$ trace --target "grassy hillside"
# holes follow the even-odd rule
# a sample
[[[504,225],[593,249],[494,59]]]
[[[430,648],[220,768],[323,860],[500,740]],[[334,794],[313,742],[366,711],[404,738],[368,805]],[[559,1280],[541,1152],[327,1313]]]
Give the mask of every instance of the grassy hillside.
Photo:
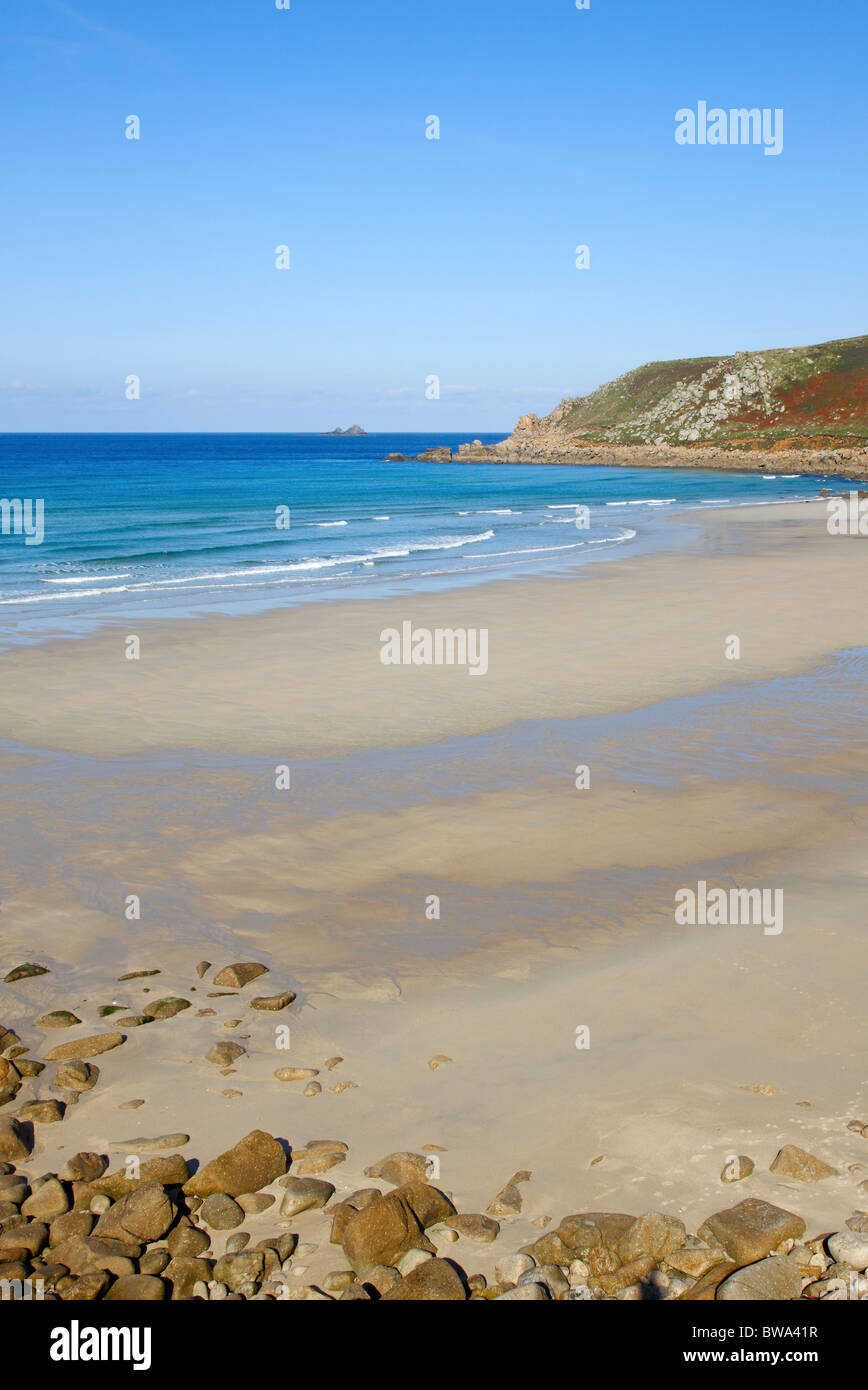
[[[586,397],[565,400],[543,424],[581,440],[626,444],[725,442],[736,447],[801,447],[822,448],[864,444],[868,439],[868,335],[814,346],[739,353],[733,355],[649,363],[605,385]]]

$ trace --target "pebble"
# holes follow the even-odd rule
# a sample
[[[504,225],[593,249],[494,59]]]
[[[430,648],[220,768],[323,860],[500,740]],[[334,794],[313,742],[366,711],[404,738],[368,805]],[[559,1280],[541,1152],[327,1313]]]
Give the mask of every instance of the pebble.
[[[283,1067],[277,1069],[274,1073],[275,1078],[283,1082],[289,1082],[305,1080],[315,1077],[319,1074],[318,1069],[312,1068],[288,1067]]]
[[[847,1265],[852,1269],[862,1272],[868,1270],[868,1233],[861,1233],[851,1230],[843,1230],[829,1237],[827,1244],[828,1251],[836,1261]]]
[[[205,1055],[205,1059],[218,1066],[225,1067],[244,1054],[245,1049],[233,1041],[221,1041],[214,1044]]]
[[[535,1261],[531,1256],[519,1253],[504,1257],[495,1264],[495,1274],[498,1282],[517,1285],[522,1276],[535,1268]]]
[[[205,1199],[198,1213],[200,1219],[207,1225],[216,1230],[233,1230],[243,1223],[245,1213],[241,1206],[225,1193],[214,1193]]]
[[[240,989],[253,980],[268,972],[268,968],[257,962],[239,962],[225,967],[218,972],[213,981],[214,985],[220,988],[227,987],[233,989]]]
[[[819,1158],[794,1145],[784,1145],[770,1164],[770,1171],[778,1176],[792,1178],[805,1183],[812,1183],[838,1175],[838,1170]]]
[[[296,998],[295,992],[288,990],[274,996],[256,997],[251,1002],[251,1007],[260,1011],[280,1011],[286,1008],[294,1002]]]

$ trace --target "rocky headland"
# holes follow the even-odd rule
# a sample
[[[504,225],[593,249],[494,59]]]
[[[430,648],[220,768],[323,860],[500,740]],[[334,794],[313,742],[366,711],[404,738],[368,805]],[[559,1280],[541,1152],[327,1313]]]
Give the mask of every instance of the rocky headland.
[[[420,462],[487,462],[509,464],[566,464],[830,474],[860,478],[868,477],[868,336],[817,345],[647,364],[600,387],[588,396],[566,398],[545,418],[523,414],[508,439],[486,446],[477,439],[453,451],[437,447],[417,456]]]

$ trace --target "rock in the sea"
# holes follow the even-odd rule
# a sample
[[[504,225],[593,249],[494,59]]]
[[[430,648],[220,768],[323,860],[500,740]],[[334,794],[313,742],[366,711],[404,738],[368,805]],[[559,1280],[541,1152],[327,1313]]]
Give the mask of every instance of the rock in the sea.
[[[771,1301],[794,1300],[800,1297],[802,1285],[802,1276],[797,1264],[788,1257],[771,1256],[735,1271],[719,1285],[716,1295],[717,1301]]]
[[[185,1193],[194,1196],[207,1197],[215,1193],[225,1193],[232,1197],[257,1191],[273,1182],[287,1172],[286,1155],[283,1148],[273,1136],[261,1130],[254,1130],[233,1147],[203,1167],[185,1186]]]
[[[829,1237],[827,1244],[828,1251],[836,1261],[860,1272],[868,1270],[868,1231],[859,1232],[848,1228]]]
[[[25,963],[12,969],[4,978],[4,983],[11,984],[27,978],[31,978],[49,973],[48,968],[38,964],[32,963]]]
[[[197,1214],[199,1219],[205,1224],[216,1230],[234,1230],[243,1223],[245,1214],[243,1208],[224,1192],[213,1194],[206,1198]]]
[[[77,1039],[60,1045],[44,1054],[46,1061],[63,1061],[89,1058],[111,1050],[124,1043],[126,1037],[118,1031],[81,1039]]]
[[[462,1214],[450,1219],[449,1226],[460,1235],[479,1243],[488,1244],[493,1242],[500,1233],[500,1224],[492,1218],[479,1214]]]
[[[793,1178],[805,1183],[813,1183],[829,1177],[838,1176],[838,1170],[802,1149],[793,1145],[785,1145],[778,1153],[770,1166],[770,1171],[781,1177]]]
[[[204,976],[211,967],[211,961],[203,960],[196,965],[196,974],[201,980]]]
[[[626,1264],[644,1255],[651,1255],[658,1263],[682,1245],[687,1233],[683,1222],[674,1217],[652,1212],[638,1218],[618,1243],[617,1252],[621,1260]]]
[[[751,1157],[740,1155],[727,1160],[720,1174],[720,1181],[727,1183],[739,1182],[754,1173],[755,1165]]]
[[[325,1207],[335,1192],[334,1184],[312,1177],[290,1177],[283,1180],[282,1184],[286,1189],[280,1210],[281,1217],[290,1218],[304,1211]]]
[[[454,1266],[447,1261],[434,1258],[419,1264],[382,1296],[382,1301],[466,1301],[467,1294],[463,1283]]]
[[[349,1262],[360,1278],[376,1265],[394,1266],[409,1250],[419,1248],[436,1255],[436,1249],[425,1235],[425,1229],[440,1222],[447,1222],[456,1215],[454,1206],[445,1195],[427,1184],[418,1182],[407,1185],[376,1199],[350,1219],[344,1232],[343,1247]]]
[[[283,1067],[277,1069],[274,1073],[275,1078],[283,1082],[290,1082],[308,1080],[315,1077],[319,1074],[318,1069],[312,1068],[290,1067]]]
[[[55,1028],[66,1028],[80,1024],[82,1020],[73,1013],[66,1010],[56,1010],[44,1015],[36,1021],[36,1026],[44,1029]]]
[[[256,962],[240,962],[225,967],[214,977],[213,984],[219,988],[239,989],[255,979],[268,972],[268,967]]]
[[[100,1073],[99,1068],[82,1060],[72,1060],[61,1063],[56,1069],[53,1083],[55,1088],[79,1093],[92,1089],[97,1083]]]
[[[697,1234],[700,1239],[722,1247],[733,1261],[741,1265],[751,1264],[767,1256],[787,1239],[797,1240],[805,1233],[805,1223],[799,1216],[757,1198],[749,1198],[733,1207],[713,1214],[700,1228]]]
[[[428,1171],[428,1160],[425,1155],[405,1151],[390,1154],[364,1170],[366,1176],[380,1179],[398,1186],[409,1183],[427,1181]]]
[[[221,1067],[230,1066],[232,1062],[244,1054],[245,1049],[233,1041],[217,1041],[205,1055],[205,1059]]]
[[[274,996],[262,996],[254,998],[251,1002],[251,1007],[260,1011],[281,1011],[293,1003],[296,998],[295,992],[288,990]]]

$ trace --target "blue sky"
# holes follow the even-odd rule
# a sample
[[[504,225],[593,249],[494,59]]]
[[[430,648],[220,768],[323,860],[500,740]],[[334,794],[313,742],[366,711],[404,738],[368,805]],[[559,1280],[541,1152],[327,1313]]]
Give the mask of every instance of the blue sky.
[[[3,181],[0,430],[320,430],[357,422],[373,430],[507,431],[524,410],[540,412],[644,361],[818,341],[868,332],[865,269],[868,11],[863,0],[594,0],[581,12],[572,0],[294,0],[288,12],[266,0],[5,0],[0,17],[0,177]],[[674,112],[702,100],[711,105],[784,109],[784,149],[777,158],[756,147],[678,146]],[[141,400],[126,400],[124,382],[133,373],[141,379]],[[275,269],[275,247],[290,246],[291,269]],[[141,118],[141,140],[124,138],[129,114]],[[574,267],[578,244],[590,246],[590,269]],[[439,141],[424,138],[430,114],[442,122]],[[438,376],[440,400],[426,399],[425,379]]]

